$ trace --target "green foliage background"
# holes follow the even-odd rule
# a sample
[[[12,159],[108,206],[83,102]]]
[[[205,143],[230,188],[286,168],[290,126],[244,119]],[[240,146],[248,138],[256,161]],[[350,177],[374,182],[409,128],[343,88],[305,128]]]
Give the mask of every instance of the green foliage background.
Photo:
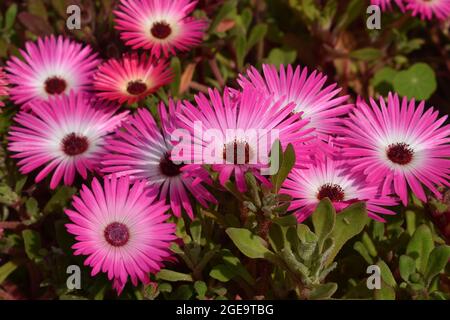
[[[35,185],[33,173],[27,177],[20,175],[6,150],[6,133],[18,108],[8,101],[0,116],[0,231],[0,299],[251,299],[267,298],[292,299],[360,298],[365,299],[450,299],[449,241],[450,237],[450,194],[445,189],[443,202],[431,197],[426,205],[412,197],[407,208],[397,208],[398,214],[383,224],[368,220],[362,203],[355,204],[337,216],[328,200],[324,200],[310,220],[300,226],[286,211],[288,198],[275,194],[292,166],[294,154],[290,148],[281,156],[282,169],[273,179],[273,190],[262,189],[251,175],[247,176],[248,194],[240,194],[231,182],[225,192],[213,191],[221,204],[207,209],[196,207],[196,220],[176,219],[178,236],[185,242],[172,247],[178,262],[170,264],[155,277],[151,285],[137,287],[127,286],[123,295],[117,298],[104,274],[91,279],[88,269],[82,268],[82,290],[68,290],[66,284],[66,267],[73,264],[83,266],[83,258],[73,256],[70,247],[74,240],[65,230],[66,218],[62,212],[82,182],[78,180],[74,187],[61,187],[51,192],[46,181]],[[385,95],[392,90],[410,98],[425,99],[446,114],[450,109],[450,45],[449,22],[423,21],[395,11],[382,13],[382,30],[367,30],[366,25],[368,1],[360,0],[229,0],[201,0],[194,15],[210,19],[210,26],[203,45],[170,60],[176,76],[173,83],[145,101],[144,105],[154,112],[157,101],[172,97],[189,99],[210,87],[236,86],[235,77],[249,65],[260,67],[262,63],[297,64],[323,72],[353,98]],[[113,27],[114,0],[81,1],[63,0],[5,0],[0,3],[0,66],[12,55],[20,56],[19,50],[27,40],[51,34],[62,34],[92,45],[102,58],[118,57],[127,51]],[[66,9],[72,3],[82,7],[82,30],[68,31],[65,26]],[[368,290],[366,268],[374,263],[380,267],[382,282],[381,290]],[[125,106],[133,110],[137,105]]]

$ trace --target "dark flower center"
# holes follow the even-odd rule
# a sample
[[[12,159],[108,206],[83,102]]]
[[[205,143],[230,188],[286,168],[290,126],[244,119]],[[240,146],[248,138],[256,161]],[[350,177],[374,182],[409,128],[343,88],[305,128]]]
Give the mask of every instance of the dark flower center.
[[[333,202],[336,202],[344,200],[344,192],[342,188],[339,185],[335,184],[325,184],[320,188],[318,193],[317,196],[318,200],[321,200],[327,197],[328,198]]]
[[[395,143],[397,144],[392,144],[388,146],[386,153],[388,159],[397,164],[404,165],[405,165],[411,162],[413,157],[414,152],[413,151],[408,144],[404,143]]]
[[[128,227],[124,224],[117,222],[113,222],[106,227],[104,231],[104,236],[107,242],[111,245],[115,247],[120,247],[125,245],[128,241],[130,237],[129,231]]]
[[[181,170],[180,170],[183,166],[183,164],[175,164],[170,158],[170,154],[166,153],[161,159],[159,164],[160,170],[162,174],[168,177],[172,177],[177,176],[180,174]]]
[[[83,153],[88,149],[89,145],[88,139],[84,136],[80,136],[75,133],[71,133],[64,137],[64,138],[61,143],[63,152],[68,155],[71,156],[75,156]]]
[[[233,160],[234,165],[241,164],[248,164],[250,161],[250,146],[247,142],[243,142],[235,140],[234,141],[234,142],[229,143],[225,145],[224,144],[223,153],[223,159],[227,162],[231,162],[231,160]],[[230,160],[231,156],[233,156],[233,159],[231,159]],[[244,160],[244,163],[242,163],[242,160]]]
[[[137,81],[132,81],[128,82],[127,87],[127,91],[129,94],[137,96],[144,93],[147,89],[147,86],[143,81],[139,80],[135,80]]]
[[[67,88],[67,84],[65,80],[56,76],[54,77],[48,78],[45,82],[45,90],[48,94],[53,95],[55,95],[63,93],[66,89]]]
[[[161,21],[153,24],[151,29],[151,33],[155,38],[163,40],[170,36],[170,35],[172,32],[172,30],[170,26],[167,22],[163,21]]]

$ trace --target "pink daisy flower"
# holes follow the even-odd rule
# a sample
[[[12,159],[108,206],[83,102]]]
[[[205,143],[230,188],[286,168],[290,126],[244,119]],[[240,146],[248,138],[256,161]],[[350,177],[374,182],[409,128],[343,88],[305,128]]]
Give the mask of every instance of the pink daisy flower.
[[[8,149],[15,154],[11,157],[21,159],[18,163],[21,173],[26,174],[43,166],[35,180],[39,182],[53,171],[50,186],[53,190],[64,177],[64,185],[72,185],[77,171],[85,180],[88,171],[93,171],[98,164],[100,157],[104,151],[104,140],[106,135],[114,130],[127,117],[128,111],[114,116],[114,109],[107,105],[95,103],[84,95],[71,93],[67,96],[59,96],[51,98],[47,101],[32,101],[29,105],[32,111],[24,110],[18,113],[15,119],[16,125],[12,126],[10,130]]]
[[[371,4],[380,6],[383,12],[384,11],[391,10],[392,8],[392,2],[396,1],[395,2],[397,5],[402,11],[403,12],[405,8],[404,4],[404,0],[371,0]]]
[[[3,97],[7,96],[9,91],[8,88],[8,82],[6,76],[6,75],[1,67],[0,70],[0,98]],[[0,103],[0,107],[4,106],[4,104],[1,100]]]
[[[450,17],[450,0],[405,0],[407,9],[412,11],[411,15],[415,16],[419,15],[422,20],[428,19],[429,21],[435,17],[441,20],[445,20]]]
[[[202,165],[211,164],[212,169],[219,172],[219,181],[223,186],[234,173],[237,188],[242,192],[246,191],[245,173],[250,170],[263,183],[270,184],[264,175],[262,170],[268,168],[268,156],[275,140],[280,140],[284,148],[290,143],[299,146],[313,137],[309,134],[314,129],[304,129],[308,122],[292,112],[295,106],[291,103],[281,108],[281,101],[276,103],[272,109],[273,100],[265,94],[253,88],[247,87],[238,98],[228,90],[222,95],[216,90],[209,92],[209,99],[203,94],[195,97],[197,108],[187,101],[179,117],[179,126],[189,132],[192,139],[192,144],[181,142],[177,146],[183,154],[182,156],[175,152],[171,155],[176,159],[181,159],[187,163],[191,163],[186,170],[194,170]]]
[[[126,55],[120,60],[112,59],[101,66],[94,76],[94,87],[97,92],[97,96],[109,100],[132,104],[157,91],[160,87],[170,83],[173,77],[172,72],[167,62],[156,61],[144,55],[139,56],[135,53],[130,55]]]
[[[155,202],[155,195],[148,192],[143,181],[139,181],[131,185],[128,177],[117,178],[113,176],[111,179],[105,178],[103,187],[95,177],[90,188],[83,184],[79,197],[74,195],[72,203],[74,210],[64,210],[72,223],[66,225],[67,231],[75,236],[76,242],[72,247],[75,255],[83,255],[88,256],[84,264],[93,268],[90,275],[94,276],[101,271],[107,273],[109,280],[114,280],[114,287],[120,295],[129,277],[135,287],[139,279],[144,283],[149,283],[148,272],[156,273],[171,254],[169,248],[172,241],[176,239],[174,224],[165,222],[169,216],[165,214],[168,209],[162,202]]]
[[[203,20],[199,20],[189,16],[196,6],[197,1],[187,0],[121,0],[118,10],[114,11],[116,18],[116,27],[121,33],[121,38],[128,45],[135,49],[141,48],[151,50],[151,54],[156,57],[163,55],[175,54],[175,50],[186,51],[192,47],[198,45],[201,41],[208,23]]]
[[[400,101],[398,95],[389,94],[387,106],[383,98],[380,98],[379,105],[371,98],[370,106],[360,99],[355,109],[348,119],[344,121],[344,126],[342,142],[345,147],[343,151],[346,156],[351,157],[352,171],[363,171],[368,177],[369,182],[378,183],[383,194],[397,194],[406,207],[408,200],[408,185],[417,197],[423,201],[427,200],[422,184],[438,196],[437,185],[449,185],[448,180],[450,176],[450,147],[449,143],[450,125],[443,126],[447,116],[438,119],[438,112],[431,108],[424,112],[425,102],[421,102],[416,108],[414,100],[408,101],[406,97]]]
[[[386,206],[393,206],[397,204],[395,200],[387,196],[379,196],[376,185],[367,184],[364,175],[351,173],[348,169],[350,164],[340,160],[333,160],[329,158],[323,158],[303,169],[293,169],[284,183],[280,192],[291,196],[293,200],[290,205],[289,210],[294,210],[299,222],[302,222],[312,214],[320,201],[324,198],[329,198],[338,213],[346,208],[353,203],[360,201],[365,201],[368,214],[371,218],[382,222],[386,221],[379,214],[393,215],[396,213],[383,207]]]
[[[294,113],[303,112],[302,117],[311,121],[307,126],[315,129],[315,134],[320,138],[324,140],[328,140],[330,134],[334,134],[339,126],[339,117],[346,114],[353,105],[347,104],[348,96],[337,96],[341,89],[336,87],[336,83],[324,87],[327,77],[315,71],[308,75],[308,69],[297,66],[294,71],[292,66],[288,64],[287,68],[280,66],[280,71],[273,65],[263,65],[263,75],[260,74],[256,68],[252,67],[247,71],[247,77],[240,75],[238,81],[242,87],[250,86],[266,92],[272,96],[274,101],[278,101],[281,99],[286,103],[278,104],[278,107],[284,107],[291,102],[295,103]]]
[[[175,114],[181,105],[170,101],[169,106],[169,114],[167,114],[166,108],[162,102],[159,109],[162,125],[162,129],[159,128],[151,114],[147,109],[140,108],[134,116],[118,130],[114,136],[108,141],[107,146],[108,153],[102,162],[102,172],[107,173],[113,173],[119,176],[127,175],[134,179],[145,179],[149,186],[156,187],[160,190],[159,195],[160,200],[169,200],[173,213],[180,218],[182,207],[192,219],[194,215],[188,194],[190,193],[201,204],[207,208],[207,202],[216,202],[215,198],[211,195],[203,185],[195,181],[195,179],[182,171],[184,165],[175,163],[171,160],[171,153],[173,146],[170,140],[170,132],[172,128]]]
[[[14,102],[18,104],[24,104],[34,99],[45,100],[54,95],[67,94],[71,91],[78,92],[87,92],[90,88],[93,74],[99,62],[92,50],[90,46],[84,46],[61,36],[56,37],[50,36],[51,37],[39,38],[36,43],[32,42],[25,43],[26,51],[20,50],[21,55],[24,57],[24,62],[16,57],[12,57],[7,63],[7,70],[9,74],[9,81],[13,86],[11,89],[11,97]]]

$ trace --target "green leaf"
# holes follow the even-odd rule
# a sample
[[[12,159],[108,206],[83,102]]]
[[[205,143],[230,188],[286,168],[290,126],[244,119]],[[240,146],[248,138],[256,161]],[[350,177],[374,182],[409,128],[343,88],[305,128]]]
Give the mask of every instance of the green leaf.
[[[61,186],[63,187],[59,187],[55,194],[54,194],[45,206],[43,210],[44,213],[48,213],[57,212],[61,211],[64,207],[68,205],[70,200],[71,200],[73,195],[77,192],[77,188],[71,187]]]
[[[274,48],[269,52],[268,61],[270,64],[274,64],[276,66],[285,65],[293,63],[297,57],[297,53],[296,50]]]
[[[364,1],[358,0],[351,0],[348,5],[343,15],[341,15],[341,19],[339,21],[337,25],[337,30],[341,30],[346,28],[356,19],[360,17],[367,6],[367,5]]]
[[[163,269],[157,273],[156,278],[159,279],[174,282],[181,281],[185,281],[192,282],[193,280],[191,275],[189,274],[182,273],[166,269]]]
[[[158,288],[160,292],[165,292],[169,293],[172,292],[172,288],[173,289],[171,284],[166,282],[160,284],[159,283]]]
[[[244,266],[241,264],[240,260],[231,253],[228,249],[224,249],[222,252],[222,258],[225,263],[228,267],[233,268],[234,272],[246,281],[251,285],[254,285],[255,283],[254,279]]]
[[[395,294],[395,290],[391,287],[383,282],[381,284],[381,288],[379,289],[375,289],[374,291],[374,295],[376,300],[395,300],[396,296]]]
[[[21,176],[17,181],[15,186],[15,190],[14,190],[16,194],[20,194],[21,193],[23,188],[27,181],[28,176]]]
[[[318,238],[316,234],[310,230],[308,226],[304,224],[298,224],[297,229],[297,235],[301,242],[306,243],[310,243],[317,242]]]
[[[16,203],[20,200],[20,198],[11,188],[11,187],[6,184],[0,184],[0,203],[8,205],[12,205]]]
[[[432,94],[436,91],[437,87],[436,75],[432,68],[428,65],[424,63],[417,63],[410,67],[408,70],[399,72],[397,74],[393,80],[394,90],[401,95],[410,98],[414,98],[420,100],[425,100],[430,98]]]
[[[269,241],[273,250],[277,252],[281,251],[284,248],[285,244],[285,239],[282,228],[281,226],[275,223],[271,225],[269,232]]]
[[[398,72],[396,70],[390,67],[384,67],[376,72],[374,76],[371,80],[371,84],[375,89],[377,92],[384,96],[388,94],[389,92],[394,91],[393,84],[393,80]]]
[[[264,246],[264,240],[260,237],[251,233],[249,230],[241,228],[227,228],[226,232],[238,249],[245,255],[250,258],[256,259],[259,258],[265,258],[266,253],[267,254],[271,252]]]
[[[105,292],[107,291],[108,287],[108,285],[104,283],[97,289],[97,290],[95,294],[94,295],[94,300],[103,300],[104,298]]]
[[[308,298],[311,300],[315,300],[330,299],[332,296],[336,291],[338,287],[336,283],[334,283],[330,282],[330,283],[316,285],[310,293]]]
[[[372,223],[373,225],[372,238],[379,241],[385,239],[385,223],[380,222],[373,220]]]
[[[350,57],[354,59],[365,61],[373,61],[381,58],[382,54],[381,50],[373,48],[367,47],[369,48],[364,48],[354,51],[350,53]]]
[[[172,81],[170,85],[170,89],[171,93],[173,96],[177,96],[179,92],[181,77],[181,63],[179,58],[174,56],[171,60],[171,69],[173,70],[173,74],[174,76]]]
[[[26,229],[28,230],[22,230],[22,234],[24,241],[24,243],[25,251],[30,260],[39,260],[42,258],[40,253],[39,252],[41,248],[41,238],[39,233],[33,230]]]
[[[48,19],[48,16],[46,8],[42,0],[28,0],[28,12],[41,17],[46,20]]]
[[[333,206],[332,202],[327,198],[323,198],[325,199],[321,200],[316,209],[312,215],[312,220],[314,227],[315,232],[318,237],[320,253],[322,251],[323,243],[328,237],[331,233],[335,225],[336,213]]]
[[[18,8],[17,4],[13,3],[8,8],[5,14],[5,29],[7,29],[7,30],[12,28],[15,22],[18,10]]]
[[[67,5],[66,1],[68,0],[51,0],[51,3],[54,9],[59,15],[60,16],[65,18],[67,14],[66,13]]]
[[[192,241],[195,243],[200,244],[201,242],[202,226],[200,221],[199,220],[195,220],[191,222],[190,226],[190,230]]]
[[[236,274],[233,270],[233,269],[224,264],[220,264],[213,267],[209,274],[212,278],[216,279],[222,282],[227,282],[236,276]]]
[[[15,262],[11,261],[9,261],[7,262],[1,266],[0,267],[0,285],[5,281],[10,274],[16,270],[18,266]]]
[[[203,281],[196,281],[194,284],[194,288],[197,293],[198,297],[201,298],[205,297],[205,296],[207,292],[207,286],[205,282]]]
[[[221,21],[227,17],[236,8],[237,0],[229,0],[231,1],[226,1],[215,16],[215,17],[210,26],[209,30],[211,31],[215,31],[215,30]]]
[[[368,232],[364,232],[362,236],[362,241],[367,249],[369,253],[372,257],[376,257],[378,254],[375,246],[372,240],[368,234],[366,233]]]
[[[283,153],[279,139],[273,143],[272,150],[278,149],[279,158],[275,160],[275,156],[272,157],[273,152],[271,155],[271,164],[273,167],[273,161],[278,161],[279,168],[277,173],[272,177],[272,181],[274,188],[275,194],[280,190],[281,186],[289,174],[295,164],[296,157],[295,156],[295,151],[292,145],[293,144],[289,144]]]
[[[361,232],[366,224],[368,219],[366,208],[364,202],[359,202],[351,205],[341,212],[336,215],[336,219],[335,226],[331,234],[331,238],[333,238],[335,243],[333,250],[328,259],[327,264],[330,264],[346,242],[353,237]]]
[[[253,13],[250,8],[245,8],[245,9],[241,11],[238,17],[238,21],[242,27],[245,34],[247,34],[247,31],[253,19]]]
[[[429,284],[435,276],[444,271],[447,264],[450,258],[450,246],[443,245],[438,247],[434,248],[429,257],[429,259],[426,273],[425,274],[425,278]]]
[[[175,300],[188,300],[192,297],[193,293],[193,288],[189,285],[181,285],[181,286],[177,288],[175,292],[171,295],[170,299]]]
[[[416,268],[415,262],[414,259],[406,255],[401,255],[399,261],[399,269],[400,275],[404,281],[409,282],[409,279],[411,275],[415,272]]]
[[[395,288],[397,285],[397,284],[393,275],[390,269],[386,263],[382,260],[379,260],[377,264],[379,267],[381,272],[381,276],[384,282],[390,286],[391,287]]]
[[[338,1],[336,0],[328,0],[320,15],[319,16],[320,22],[322,26],[323,29],[329,29],[331,25],[332,24],[338,8]]]
[[[414,233],[416,229],[416,214],[414,211],[410,210],[406,210],[405,214],[406,222],[406,228],[409,235],[412,236]]]
[[[28,198],[25,204],[26,209],[28,214],[32,217],[36,216],[39,212],[39,206],[37,200],[34,198]]]
[[[427,267],[427,262],[430,254],[434,247],[434,244],[431,231],[428,226],[424,225],[420,225],[416,230],[412,237],[407,246],[406,254],[411,257],[416,261],[416,268],[424,275]]]
[[[236,38],[234,42],[235,49],[236,51],[236,58],[239,71],[243,68],[244,62],[247,52],[247,42],[245,37],[243,34],[239,34]]]
[[[367,249],[363,243],[359,241],[356,241],[353,247],[355,251],[357,251],[364,259],[368,264],[372,265],[373,263],[373,259],[371,255],[369,253]]]
[[[268,28],[267,24],[261,23],[259,24],[258,24],[254,27],[253,28],[248,39],[247,47],[247,51],[248,51],[259,42],[263,40],[267,32]]]
[[[289,214],[281,217],[275,217],[272,221],[277,224],[281,226],[293,226],[298,224],[298,221],[295,215],[293,214]]]

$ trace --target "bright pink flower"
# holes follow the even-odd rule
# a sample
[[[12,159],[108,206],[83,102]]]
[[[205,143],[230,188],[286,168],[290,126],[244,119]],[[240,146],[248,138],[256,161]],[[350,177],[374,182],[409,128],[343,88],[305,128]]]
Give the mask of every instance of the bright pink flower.
[[[319,203],[323,198],[328,197],[333,204],[337,213],[343,210],[353,203],[360,201],[365,201],[368,214],[373,219],[384,222],[385,220],[378,215],[381,214],[393,215],[396,213],[383,207],[386,206],[393,206],[397,204],[395,200],[387,196],[379,196],[377,189],[377,185],[370,185],[365,179],[364,175],[357,173],[351,173],[349,169],[350,162],[328,158],[322,158],[315,163],[310,165],[305,169],[293,169],[284,183],[280,193],[290,195],[293,199],[289,208],[291,210],[295,210],[297,218],[301,222],[308,218],[314,211]]]
[[[171,254],[169,248],[171,242],[176,239],[175,232],[175,224],[165,222],[169,217],[166,213],[169,207],[160,202],[155,202],[156,195],[150,193],[145,187],[146,181],[138,181],[131,185],[128,177],[117,178],[105,178],[103,187],[95,177],[90,188],[83,184],[79,197],[74,195],[72,203],[74,210],[65,210],[72,223],[66,225],[67,231],[75,236],[76,242],[73,246],[74,254],[88,256],[84,264],[93,268],[90,275],[94,276],[101,271],[107,273],[109,280],[114,280],[114,287],[120,295],[129,277],[135,287],[139,279],[144,283],[149,283],[148,272],[156,273]]]
[[[445,20],[450,17],[450,0],[405,0],[407,9],[412,11],[412,15],[415,16],[419,15],[423,21],[426,19],[430,20],[434,17],[441,20]]]
[[[159,107],[162,129],[159,128],[151,114],[147,109],[140,108],[135,115],[116,132],[107,143],[108,153],[102,162],[103,172],[108,173],[113,173],[120,176],[128,175],[133,179],[145,179],[149,186],[156,187],[160,190],[159,195],[160,200],[169,200],[173,213],[180,218],[182,207],[192,219],[193,213],[191,202],[188,195],[188,191],[199,203],[206,207],[208,202],[217,202],[202,184],[196,182],[195,179],[182,171],[183,165],[174,163],[171,159],[171,153],[173,146],[170,140],[170,134],[173,124],[174,116],[180,106],[171,101],[169,102],[169,115],[163,103]]]
[[[291,112],[296,106],[292,104],[282,105],[281,101],[274,104],[272,99],[260,91],[253,88],[247,87],[238,97],[227,89],[222,97],[217,90],[209,92],[209,99],[202,94],[195,97],[197,107],[188,102],[179,117],[179,126],[190,133],[193,144],[180,142],[177,146],[182,150],[192,150],[181,155],[175,154],[176,159],[181,159],[190,164],[186,170],[195,169],[202,165],[212,164],[212,169],[219,172],[219,181],[223,186],[234,173],[236,184],[240,191],[246,191],[245,172],[252,171],[258,179],[265,183],[269,184],[261,170],[267,169],[268,155],[275,140],[279,139],[284,148],[290,143],[299,146],[312,139],[310,133],[314,129],[304,129],[309,121],[301,119],[299,115]]]
[[[56,37],[52,36],[44,38],[39,38],[36,43],[32,42],[25,43],[26,51],[20,50],[25,61],[21,61],[18,57],[13,57],[8,61],[6,70],[8,71],[10,83],[14,85],[11,89],[11,97],[14,102],[18,104],[24,104],[34,99],[45,100],[52,96],[62,94],[67,94],[71,91],[78,92],[85,92],[90,90],[92,80],[92,76],[99,62],[92,50],[90,46],[84,46],[61,36]]]
[[[379,105],[371,98],[370,106],[360,99],[354,112],[350,114],[350,118],[344,121],[345,126],[342,141],[344,146],[343,151],[346,156],[351,157],[352,171],[363,171],[368,177],[369,182],[378,183],[383,194],[397,194],[406,206],[408,202],[408,185],[419,199],[423,201],[427,200],[422,184],[438,196],[437,185],[449,185],[448,180],[450,176],[450,137],[450,125],[443,126],[447,116],[438,119],[438,112],[431,108],[424,112],[425,103],[421,102],[416,108],[414,100],[409,101],[404,97],[401,102],[398,95],[389,94],[387,106],[383,98],[380,98]]]
[[[151,54],[156,57],[167,56],[171,54],[175,54],[175,50],[186,51],[192,47],[198,45],[201,41],[208,23],[203,20],[199,20],[189,16],[196,6],[197,1],[187,0],[121,0],[118,10],[114,11],[116,18],[116,28],[120,31],[122,40],[128,45],[135,49],[141,48],[151,50]]]
[[[94,87],[97,92],[97,96],[107,100],[118,101],[120,104],[126,102],[130,104],[134,103],[157,91],[161,87],[171,82],[172,78],[172,72],[167,62],[156,61],[144,55],[139,56],[135,53],[130,55],[125,55],[121,60],[111,59],[101,66],[94,76]]]
[[[47,101],[33,101],[29,103],[31,110],[24,110],[18,113],[14,120],[18,125],[11,126],[8,149],[15,154],[11,157],[22,159],[18,163],[21,173],[27,174],[36,169],[43,167],[35,179],[37,183],[54,171],[50,184],[51,189],[55,188],[64,176],[64,184],[72,185],[77,171],[85,180],[88,171],[92,171],[98,166],[100,157],[104,151],[104,140],[106,135],[114,130],[127,117],[128,111],[114,116],[114,109],[107,105],[96,103],[81,93],[77,94],[71,92],[68,96],[64,95],[52,97]]]
[[[273,102],[277,102],[282,98],[284,102],[277,107],[284,107],[291,102],[295,103],[294,113],[303,112],[302,117],[311,121],[307,126],[315,129],[315,134],[321,139],[327,141],[330,134],[334,134],[339,123],[338,117],[346,114],[353,105],[347,104],[348,96],[337,96],[342,89],[336,87],[336,83],[324,87],[328,77],[315,71],[308,75],[308,69],[297,66],[294,71],[292,66],[288,64],[287,68],[280,66],[279,73],[275,65],[263,65],[263,75],[260,74],[256,68],[252,67],[248,70],[246,76],[240,75],[238,81],[242,87],[250,86],[266,92],[272,96]]]
[[[371,0],[371,4],[380,6],[383,12],[384,11],[391,10],[392,8],[392,2],[396,1],[395,2],[400,9],[404,12],[405,7],[404,4],[404,0]]]
[[[2,68],[0,68],[0,98],[3,97],[7,96],[9,92],[8,86],[8,82],[5,74]],[[1,100],[0,103],[0,107],[4,106],[4,104]]]

